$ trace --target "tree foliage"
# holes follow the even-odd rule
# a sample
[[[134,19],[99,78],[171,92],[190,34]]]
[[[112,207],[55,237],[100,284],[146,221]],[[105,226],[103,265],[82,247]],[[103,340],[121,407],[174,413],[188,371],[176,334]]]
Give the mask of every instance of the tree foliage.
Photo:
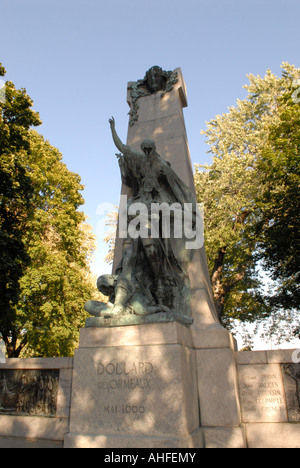
[[[28,222],[33,212],[32,200],[33,192],[33,187],[27,171],[30,127],[39,125],[41,122],[38,114],[32,110],[32,101],[24,89],[16,90],[12,82],[6,82],[5,89],[5,99],[0,100],[0,327],[1,333],[7,344],[11,333],[11,324],[14,320],[15,316],[14,306],[18,300],[20,291],[19,286],[19,279],[23,276],[24,269],[30,260],[23,241],[23,235],[28,227]],[[0,63],[0,75],[5,76],[5,68]]]
[[[211,276],[214,297],[219,317],[227,325],[235,318],[245,321],[251,321],[265,318],[273,311],[270,297],[263,288],[264,281],[262,275],[264,270],[280,281],[279,289],[283,284],[283,267],[292,265],[299,270],[299,244],[290,237],[295,236],[298,228],[296,219],[299,214],[299,197],[293,195],[299,181],[297,174],[299,170],[299,133],[297,129],[299,106],[285,97],[294,91],[292,83],[300,76],[300,70],[286,63],[282,65],[283,71],[282,77],[276,77],[269,69],[264,77],[249,75],[250,84],[245,87],[249,93],[246,99],[237,101],[237,105],[229,108],[226,114],[216,116],[213,120],[207,123],[207,129],[202,133],[206,135],[213,158],[211,165],[196,165],[195,182],[198,198],[205,206],[205,242]],[[300,304],[289,300],[284,305],[289,309]],[[281,261],[280,255],[289,250],[285,263]],[[286,219],[294,219],[286,228]],[[291,299],[291,281],[287,288]],[[278,296],[278,291],[273,292],[272,297]],[[281,245],[278,237],[280,232]],[[289,248],[284,247],[288,242]]]
[[[0,333],[6,345],[8,357],[29,356],[67,356],[72,354],[78,340],[78,333],[86,317],[83,307],[85,301],[93,296],[95,279],[90,276],[89,264],[94,248],[94,238],[83,213],[78,210],[84,202],[81,193],[83,189],[79,176],[69,171],[63,162],[61,153],[30,127],[41,123],[38,114],[32,110],[32,102],[24,90],[17,91],[12,83],[7,82],[5,89],[5,101],[1,103],[0,140],[0,196],[0,253],[1,257],[0,270],[1,291],[0,300]]]
[[[78,329],[83,326],[86,315],[83,308],[84,303],[93,294],[88,265],[89,260],[94,249],[94,238],[89,227],[85,222],[85,215],[77,209],[84,203],[80,192],[83,188],[78,175],[69,171],[63,162],[61,154],[38,134],[32,131],[30,140],[29,173],[34,189],[33,203],[34,213],[24,237],[31,263],[20,281],[21,293],[17,309],[17,326],[19,339],[27,344],[27,354],[43,355],[48,356],[71,355],[78,340]]]
[[[277,282],[278,287],[271,300],[272,306],[287,308],[293,307],[299,309],[300,299],[300,166],[300,105],[292,100],[291,92],[287,92],[280,100],[280,106],[278,112],[278,121],[271,126],[268,141],[262,152],[258,162],[258,168],[262,190],[261,196],[256,200],[260,211],[260,219],[257,224],[257,233],[260,237],[259,248],[259,256],[263,261],[271,276]]]

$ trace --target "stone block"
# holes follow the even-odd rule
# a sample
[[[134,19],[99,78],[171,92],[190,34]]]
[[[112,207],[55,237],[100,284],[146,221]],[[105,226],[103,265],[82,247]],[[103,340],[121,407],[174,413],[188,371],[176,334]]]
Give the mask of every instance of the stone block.
[[[22,416],[0,415],[0,437],[13,437],[27,439],[43,439],[57,441],[62,441],[68,430],[68,419],[60,418],[43,417],[35,416]]]
[[[27,401],[27,405],[23,405],[21,413],[16,409],[15,402],[19,402],[19,395],[14,388],[11,394],[14,398],[13,405],[9,406],[3,405],[0,416],[0,445],[10,447],[44,447],[56,447],[61,446],[64,439],[64,435],[68,432],[70,408],[70,401],[72,377],[73,358],[37,358],[15,359],[10,358],[4,363],[0,365],[0,372],[22,376],[23,373],[27,382],[26,392],[23,390],[21,402]],[[35,405],[39,408],[36,401],[36,394],[28,382],[32,382],[32,375],[40,371],[49,374],[53,373],[59,377],[57,390],[52,394],[51,398],[56,399],[56,405],[54,413],[49,414],[42,409],[40,414],[35,414]],[[40,396],[40,401],[44,406],[45,400]],[[47,403],[51,401],[48,392]],[[32,398],[28,404],[27,398]],[[20,386],[18,382],[18,387],[20,392]],[[8,401],[12,404],[12,399]]]
[[[63,448],[63,443],[64,442],[60,441],[45,440],[33,439],[13,438],[7,437],[0,437],[0,448],[8,449],[10,448],[17,449],[15,448],[28,449],[32,449],[37,448],[50,449]]]
[[[220,349],[222,348],[234,350],[236,349],[236,343],[233,337],[229,331],[220,326],[216,324],[217,325],[209,327],[205,330],[201,329],[195,331],[193,328],[191,329],[193,338],[193,342],[195,349]]]
[[[72,369],[73,365],[73,358],[69,357],[65,358],[60,357],[56,358],[28,358],[24,359],[16,358],[8,358],[5,363],[0,363],[0,369]]]
[[[242,422],[287,422],[287,415],[284,390],[280,364],[253,364],[247,365],[237,366],[242,418]]]
[[[200,404],[201,426],[239,426],[240,422],[240,410],[238,397],[237,380],[235,364],[234,353],[231,349],[205,349],[196,351],[198,376],[198,384]]]
[[[221,428],[203,428],[204,432],[205,448],[217,448],[221,449],[246,448],[246,444],[243,429],[239,427],[233,428],[219,427]]]
[[[300,448],[300,424],[276,423],[261,424],[255,423],[257,424],[246,424],[246,428],[248,448],[270,448],[274,449],[285,448]]]
[[[158,345],[181,344],[188,347],[192,347],[192,341],[191,334],[188,328],[176,322],[170,322],[168,323],[157,323],[135,326],[96,328],[85,328],[80,330],[80,339],[79,344],[80,348],[103,347],[128,346]]]
[[[286,349],[284,350],[269,350],[267,351],[267,355],[268,363],[291,363],[293,362],[293,358],[292,356],[295,350],[296,349]]]
[[[267,351],[239,351],[241,352],[236,352],[236,360],[237,364],[241,365],[258,364],[266,364],[268,363],[267,356]]]
[[[202,430],[198,429],[192,433],[189,437],[183,438],[169,437],[159,436],[161,437],[145,436],[135,436],[134,439],[132,437],[109,435],[88,435],[68,434],[65,438],[64,448],[104,448],[111,449],[115,448],[126,449],[134,448],[139,449],[148,449],[159,448],[166,449],[175,448],[179,449],[194,448],[204,448]]]
[[[121,346],[116,338],[113,346],[86,347],[76,350],[74,358],[70,428],[70,433],[66,439],[66,446],[76,446],[76,441],[89,440],[92,445],[110,447],[116,443],[136,448],[136,443],[145,443],[147,438],[165,441],[169,439],[168,445],[174,443],[176,447],[186,443],[193,444],[194,436],[190,435],[199,429],[199,415],[196,374],[196,359],[194,350],[181,344],[136,344],[139,340],[133,331],[125,329],[131,327],[121,327],[122,330],[115,329],[117,339],[123,331],[126,336],[121,342],[128,344]],[[165,341],[176,341],[172,335],[175,331],[174,324],[170,324],[170,333],[164,335]],[[141,337],[149,332],[147,325],[136,327],[136,332]],[[128,340],[129,335],[135,344],[129,345]],[[100,333],[106,334],[106,330],[102,329]],[[111,335],[107,341],[113,340]],[[114,334],[114,328],[109,332]],[[105,337],[102,341],[107,342]]]
[[[72,375],[73,369],[60,369],[59,380],[59,386],[57,398],[57,403],[56,418],[69,418],[70,411],[71,389],[72,379]]]

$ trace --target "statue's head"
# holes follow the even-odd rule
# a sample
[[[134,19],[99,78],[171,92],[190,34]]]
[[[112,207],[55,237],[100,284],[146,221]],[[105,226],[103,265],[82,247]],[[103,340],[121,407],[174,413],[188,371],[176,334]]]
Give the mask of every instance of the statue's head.
[[[107,274],[99,277],[97,281],[97,287],[99,291],[103,294],[107,296],[110,296],[114,290],[115,285],[117,277],[116,275],[111,275]]]
[[[161,67],[157,66],[152,66],[146,73],[144,80],[145,81],[147,86],[151,93],[154,93],[158,91],[164,91],[166,88],[167,77],[166,76],[166,72],[163,71]]]
[[[151,156],[155,154],[156,152],[156,146],[153,140],[144,140],[141,144],[141,148],[143,152],[144,152],[146,156]]]
[[[160,253],[159,244],[158,246],[157,240],[149,237],[150,238],[144,238],[142,241],[143,247],[147,257],[153,260],[157,261],[159,257]]]

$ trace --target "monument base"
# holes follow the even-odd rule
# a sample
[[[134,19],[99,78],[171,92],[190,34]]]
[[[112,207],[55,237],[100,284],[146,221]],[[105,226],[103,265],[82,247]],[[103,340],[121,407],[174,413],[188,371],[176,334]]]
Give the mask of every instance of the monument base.
[[[75,351],[74,362],[70,424],[70,432],[65,438],[65,447],[133,448],[142,447],[198,447],[202,445],[202,435],[200,429],[198,396],[196,375],[197,369],[195,352],[192,345],[190,329],[176,322],[110,328],[86,328],[81,330],[79,349]]]
[[[64,448],[90,448],[125,449],[129,448],[142,449],[149,449],[158,448],[165,449],[174,448],[178,449],[195,448],[203,448],[203,437],[202,430],[198,429],[186,438],[164,437],[132,437],[108,435],[90,435],[68,434],[65,438]]]
[[[237,385],[234,344],[232,337],[228,331],[217,325],[206,330],[199,330],[197,335],[192,329],[174,321],[167,323],[152,323],[139,325],[110,327],[105,328],[89,327],[81,330],[80,335],[79,349],[75,351],[72,387],[72,394],[69,432],[65,437],[65,448],[186,448],[219,447],[239,448],[244,446],[243,430],[241,424]]]

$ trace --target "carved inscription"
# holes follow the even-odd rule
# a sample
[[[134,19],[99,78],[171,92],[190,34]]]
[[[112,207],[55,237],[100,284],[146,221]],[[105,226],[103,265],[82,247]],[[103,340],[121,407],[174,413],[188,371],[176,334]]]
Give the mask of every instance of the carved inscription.
[[[0,372],[0,414],[34,415],[43,416],[54,416],[56,413],[58,388],[59,384],[59,370],[22,370],[2,369]]]
[[[145,408],[144,406],[128,405],[114,405],[106,405],[105,407],[104,405],[104,410],[106,413],[115,414],[119,413],[128,414],[132,413],[133,414],[137,414],[137,413],[141,414],[145,413]]]
[[[99,378],[98,387],[101,397],[106,394],[106,404],[102,404],[102,408],[105,414],[116,415],[116,414],[131,415],[143,415],[146,410],[146,406],[145,402],[147,393],[152,387],[152,382],[151,375],[153,371],[153,365],[149,362],[123,362],[102,362],[98,363],[98,374]],[[103,397],[99,399],[103,402]]]
[[[250,365],[238,366],[239,387],[242,416],[243,422],[280,422],[287,421],[286,407],[285,402],[285,397],[280,369],[279,365],[273,364],[266,365],[262,364],[260,365]]]

